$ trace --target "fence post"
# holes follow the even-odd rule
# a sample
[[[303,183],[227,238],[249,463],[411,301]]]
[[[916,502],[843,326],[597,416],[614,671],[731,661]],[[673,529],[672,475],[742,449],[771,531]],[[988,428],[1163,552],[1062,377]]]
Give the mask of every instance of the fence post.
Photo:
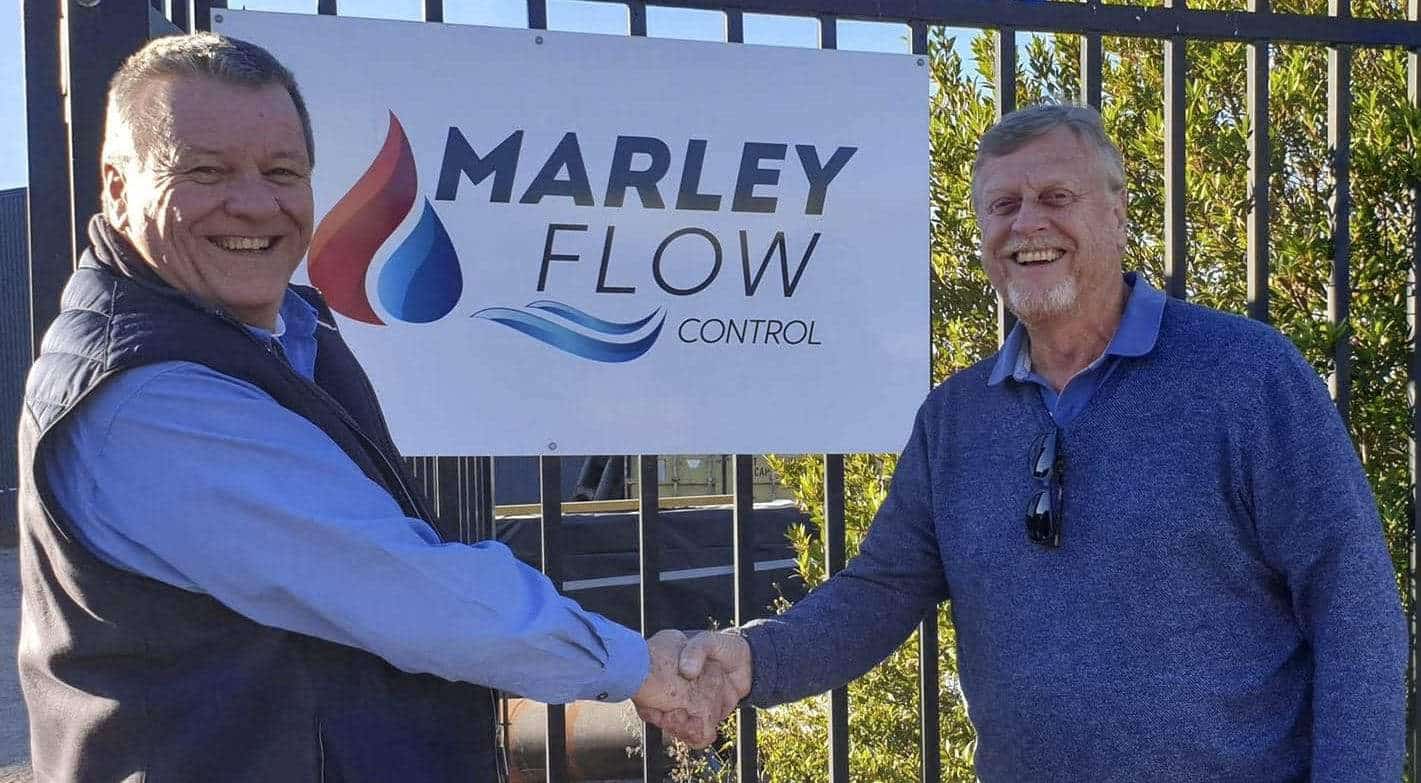
[[[1270,40],[1250,41],[1247,50],[1247,105],[1251,132],[1249,166],[1250,205],[1247,227],[1247,293],[1249,317],[1269,323],[1269,287],[1270,143],[1269,101],[1270,95]],[[1248,0],[1249,11],[1261,15],[1271,14],[1269,0]]]
[[[1421,408],[1413,404],[1410,446],[1410,475],[1412,484],[1411,511],[1412,535],[1410,543],[1409,574],[1408,582],[1410,603],[1410,670],[1412,675],[1409,714],[1412,781],[1421,780],[1421,698],[1416,679],[1421,670],[1421,658],[1417,649],[1418,627],[1418,604],[1421,600],[1421,590],[1418,584],[1418,554],[1421,550]],[[1410,184],[1412,211],[1412,254],[1411,277],[1408,294],[1409,328],[1412,345],[1409,385],[1410,398],[1416,401],[1421,379],[1421,319],[1421,179],[1414,179]],[[1408,51],[1406,77],[1409,102],[1413,109],[1421,109],[1421,46]],[[1408,0],[1408,18],[1412,23],[1421,22],[1421,0]]]

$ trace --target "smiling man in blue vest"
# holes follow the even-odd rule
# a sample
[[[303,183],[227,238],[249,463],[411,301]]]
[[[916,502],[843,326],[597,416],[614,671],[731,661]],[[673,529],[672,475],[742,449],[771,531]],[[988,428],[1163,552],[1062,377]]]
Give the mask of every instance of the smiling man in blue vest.
[[[288,283],[312,236],[314,150],[310,120],[292,75],[263,48],[204,33],[156,40],[128,60],[111,83],[103,157],[103,207],[28,381],[20,438],[22,617],[19,657],[36,779],[100,781],[487,781],[499,778],[492,687],[547,702],[628,700],[688,722],[725,711],[723,683],[692,685],[676,673],[684,635],[667,631],[650,639],[582,609],[495,541],[472,546],[439,540],[426,502],[411,486],[366,376],[343,343],[318,292]],[[689,733],[705,741],[712,725],[704,720]]]
[[[855,561],[780,617],[694,638],[682,654],[683,673],[694,677],[710,659],[729,667],[727,702],[743,697],[761,707],[835,688],[862,674],[900,644],[929,609],[948,599],[957,634],[960,682],[977,735],[976,772],[982,781],[1201,781],[1393,783],[1400,778],[1404,743],[1407,634],[1374,500],[1349,436],[1318,375],[1286,339],[1266,325],[1165,297],[1141,276],[1121,270],[1127,231],[1123,162],[1094,109],[1043,105],[1007,115],[981,139],[972,175],[985,272],[1020,321],[997,354],[946,380],[922,405],[891,486]],[[675,718],[644,710],[648,718],[677,724]]]

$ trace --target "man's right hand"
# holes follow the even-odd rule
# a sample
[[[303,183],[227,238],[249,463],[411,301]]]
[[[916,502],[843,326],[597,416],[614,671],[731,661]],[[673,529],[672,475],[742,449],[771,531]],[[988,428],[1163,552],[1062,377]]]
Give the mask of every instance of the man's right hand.
[[[725,718],[721,703],[726,687],[720,665],[713,663],[705,667],[701,675],[693,680],[679,675],[679,657],[686,643],[685,634],[675,630],[662,630],[648,640],[651,663],[651,671],[633,700],[638,713],[645,721],[658,725],[674,737],[696,748],[705,747],[715,740],[717,725]]]
[[[663,631],[650,640],[653,673],[647,684],[659,679],[665,682],[667,669],[677,672],[670,689],[683,694],[680,700],[647,699],[646,687],[635,699],[638,713],[644,720],[657,725],[674,737],[696,748],[704,747],[714,740],[716,728],[748,693],[751,680],[750,649],[741,637],[730,633],[702,633],[688,643],[678,631]]]

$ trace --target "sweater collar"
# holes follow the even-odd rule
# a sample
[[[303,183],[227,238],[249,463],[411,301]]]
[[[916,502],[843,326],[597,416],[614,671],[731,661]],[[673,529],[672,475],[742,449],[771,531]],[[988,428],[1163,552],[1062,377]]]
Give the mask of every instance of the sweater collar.
[[[1130,290],[1119,325],[1102,355],[1106,357],[1137,357],[1146,355],[1152,351],[1157,341],[1160,324],[1167,297],[1136,272],[1125,273],[1124,279]],[[1024,324],[1017,322],[999,351],[987,382],[989,386],[999,385],[1007,378],[1030,372],[1030,341]]]

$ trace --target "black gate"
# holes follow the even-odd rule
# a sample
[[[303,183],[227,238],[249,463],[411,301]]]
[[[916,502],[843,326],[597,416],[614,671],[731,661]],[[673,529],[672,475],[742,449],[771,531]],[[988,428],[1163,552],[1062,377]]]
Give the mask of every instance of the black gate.
[[[1346,325],[1350,307],[1350,232],[1351,62],[1357,47],[1401,48],[1408,51],[1406,84],[1411,107],[1421,107],[1421,0],[1408,0],[1407,21],[1354,18],[1349,0],[1329,0],[1328,15],[1275,13],[1267,0],[1247,0],[1246,12],[1188,9],[1185,0],[1163,0],[1163,7],[1081,2],[1023,2],[1019,0],[659,0],[658,6],[711,10],[724,14],[726,41],[743,42],[745,14],[786,14],[818,19],[820,47],[836,48],[839,19],[893,22],[909,27],[912,52],[926,55],[929,26],[970,27],[997,31],[995,102],[998,116],[1015,109],[1018,30],[1079,34],[1082,100],[1100,107],[1103,63],[1102,35],[1162,40],[1165,54],[1164,95],[1165,282],[1169,295],[1184,298],[1188,276],[1185,213],[1185,78],[1190,41],[1233,41],[1247,44],[1250,201],[1247,244],[1247,309],[1251,318],[1269,320],[1269,146],[1270,46],[1276,43],[1309,43],[1329,48],[1327,139],[1333,151],[1332,254],[1328,313],[1332,325]],[[59,293],[72,268],[85,217],[97,211],[103,100],[107,80],[124,58],[151,36],[177,29],[205,29],[212,9],[225,7],[223,0],[125,0],[25,0],[23,7],[29,146],[29,237],[32,337],[35,341],[56,313]],[[490,537],[493,524],[491,457],[415,457],[414,469],[433,498],[446,535],[467,541]],[[643,625],[660,607],[657,456],[640,454],[633,463],[640,497],[640,576]],[[752,456],[733,456],[735,577],[734,612],[737,623],[754,618],[770,597],[754,594],[748,528],[752,514]],[[921,780],[940,780],[937,612],[920,624]],[[561,460],[541,457],[543,570],[561,584]],[[845,547],[844,456],[824,455],[826,560],[830,572],[843,568]],[[1404,284],[1409,305],[1409,341],[1421,331],[1421,182],[1410,181],[1412,275]],[[848,781],[848,706],[845,688],[832,692],[827,755],[831,781]],[[1413,523],[1420,512],[1421,418],[1414,404],[1421,354],[1411,343],[1412,436],[1410,440]],[[548,709],[547,771],[550,781],[568,781],[564,709]],[[741,781],[757,780],[756,711],[743,707],[738,715],[737,764]],[[1349,344],[1338,340],[1330,382],[1336,404],[1346,419],[1352,384]],[[644,741],[645,779],[661,780],[668,771],[657,731],[649,726]],[[598,0],[627,7],[630,35],[647,35],[647,3],[640,0]],[[1412,667],[1416,671],[1417,547],[1413,531],[1410,579]],[[527,0],[527,26],[547,29],[547,0]],[[424,20],[444,22],[443,0],[423,0]],[[1417,748],[1416,693],[1412,690],[1410,747]],[[317,0],[317,13],[337,15],[337,0]],[[1421,780],[1421,765],[1412,752],[1412,778]],[[998,308],[1002,334],[1008,325],[1004,308]]]

